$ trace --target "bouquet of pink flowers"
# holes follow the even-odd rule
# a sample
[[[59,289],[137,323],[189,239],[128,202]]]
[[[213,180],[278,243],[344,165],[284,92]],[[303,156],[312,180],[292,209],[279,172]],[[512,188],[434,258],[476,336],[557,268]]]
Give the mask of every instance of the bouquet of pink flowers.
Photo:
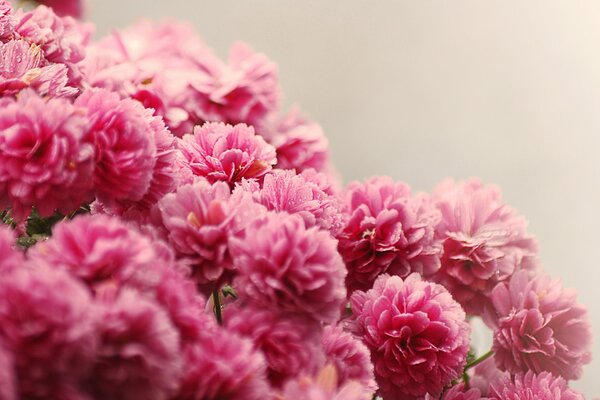
[[[583,365],[590,361],[591,333],[586,308],[576,302],[576,294],[547,276],[540,267],[535,239],[527,232],[525,219],[503,201],[499,189],[476,180],[443,182],[429,194],[412,192],[408,185],[383,176],[341,187],[329,158],[328,142],[320,126],[295,109],[282,113],[276,64],[244,44],[233,45],[227,62],[217,57],[185,23],[143,21],[92,42],[92,27],[64,14],[81,14],[78,1],[50,1],[29,10],[15,9],[5,0],[0,0],[0,331],[0,400],[31,399],[204,400],[314,400],[425,399],[572,400],[584,398],[567,383],[580,377]],[[494,334],[491,350],[471,347],[471,322],[480,318]]]

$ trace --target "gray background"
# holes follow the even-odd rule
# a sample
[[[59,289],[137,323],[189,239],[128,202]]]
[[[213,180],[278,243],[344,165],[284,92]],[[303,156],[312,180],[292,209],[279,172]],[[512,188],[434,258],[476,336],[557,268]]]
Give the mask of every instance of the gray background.
[[[224,57],[231,42],[243,39],[278,63],[286,105],[297,104],[323,126],[331,142],[335,163],[347,181],[383,173],[409,183],[418,190],[427,190],[448,175],[459,179],[474,176],[501,185],[507,201],[530,219],[530,230],[539,238],[542,258],[549,272],[580,292],[579,300],[589,306],[596,337],[594,351],[597,356],[585,370],[584,378],[572,385],[589,397],[600,395],[600,316],[600,269],[598,258],[600,239],[600,2],[588,1],[414,1],[309,1],[271,0],[202,2],[190,0],[92,0],[88,16],[98,24],[98,34],[104,34],[114,27],[122,27],[141,16],[157,18],[169,15],[192,22],[205,40]]]

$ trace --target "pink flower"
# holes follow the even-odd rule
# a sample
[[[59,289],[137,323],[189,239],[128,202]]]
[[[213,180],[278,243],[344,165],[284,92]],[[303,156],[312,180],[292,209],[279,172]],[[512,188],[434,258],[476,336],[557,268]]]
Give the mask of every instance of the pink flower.
[[[16,381],[12,354],[0,344],[0,399],[5,400],[17,400]]]
[[[96,329],[100,337],[100,342],[91,375],[87,383],[87,388],[95,398],[102,399],[130,400],[145,399],[151,400],[168,399],[177,390],[180,377],[182,373],[182,359],[179,353],[180,344],[178,335],[165,312],[155,303],[131,290],[125,290],[120,292],[116,299],[108,299],[103,301],[97,315]]]
[[[189,258],[194,270],[194,275],[200,284],[219,283],[229,278],[233,265],[229,251],[228,238],[240,234],[248,220],[261,212],[262,208],[254,203],[247,193],[238,192],[232,196],[228,185],[222,182],[218,182],[212,185],[201,181],[194,184],[181,186],[175,193],[167,194],[158,204],[163,223],[168,232],[169,241],[180,255]]]
[[[496,362],[499,367],[512,373],[524,372],[530,370],[534,372],[548,371],[557,376],[561,376],[567,379],[578,379],[582,372],[582,366],[590,361],[591,329],[586,308],[576,303],[576,291],[564,289],[558,280],[552,280],[544,274],[531,278],[526,271],[519,271],[513,275],[509,282],[498,284],[490,296],[497,315],[488,318],[488,323],[494,327],[494,341],[493,346]]]
[[[12,9],[10,3],[6,0],[0,0],[0,41],[3,42],[8,40],[13,37],[14,31],[15,20],[12,14]]]
[[[325,230],[336,232],[341,228],[342,218],[337,198],[323,191],[319,185],[321,179],[327,179],[324,175],[318,173],[313,175],[308,171],[298,174],[290,170],[276,170],[269,174],[265,175],[262,189],[255,195],[255,199],[269,210],[296,214],[302,217],[307,227],[317,226]]]
[[[13,354],[17,381],[20,398],[39,399],[62,398],[63,393],[74,391],[79,382],[89,370],[92,362],[96,345],[96,340],[92,317],[92,305],[90,297],[84,286],[62,271],[39,268],[21,268],[11,272],[0,280],[0,339]]]
[[[370,391],[371,398],[377,389],[377,385],[374,378],[373,366],[370,359],[370,353],[367,347],[357,338],[337,326],[325,326],[322,339],[322,345],[327,359],[327,363],[335,365],[338,377],[338,386],[342,386],[351,381],[355,381],[361,384],[364,389]]]
[[[83,0],[37,0],[39,3],[52,8],[57,15],[64,16],[71,16],[77,18],[81,18],[83,14],[84,8]]]
[[[433,198],[442,215],[442,221],[436,230],[443,242],[442,267],[437,277],[453,294],[456,299],[461,303],[468,313],[481,314],[484,307],[488,304],[491,291],[497,283],[505,281],[518,269],[532,269],[536,268],[537,248],[535,240],[526,231],[526,221],[502,201],[500,192],[495,186],[485,186],[475,180],[456,183],[449,179],[434,190]]]
[[[150,111],[145,109],[136,102],[128,99],[120,100],[115,94],[100,90],[84,92],[76,101],[77,106],[86,108],[96,148],[96,167],[94,181],[98,199],[109,206],[118,201],[140,201],[147,192],[150,186],[157,157],[156,143],[154,135],[153,118]]]
[[[274,386],[279,386],[288,379],[301,374],[311,375],[316,374],[324,360],[323,352],[320,343],[322,328],[319,323],[304,316],[300,315],[287,314],[250,305],[241,306],[231,305],[226,308],[223,317],[226,328],[252,340],[255,348],[263,353],[267,362],[269,379]]]
[[[220,123],[207,123],[200,127],[195,127],[193,134],[185,135],[180,142],[180,148],[194,175],[205,177],[209,182],[222,181],[232,184],[239,181],[243,178],[259,178],[268,172],[276,161],[275,150],[272,146],[267,144],[262,137],[256,135],[253,128],[243,124],[233,126]]]
[[[440,265],[441,245],[434,235],[434,229],[439,221],[439,212],[422,196],[412,196],[408,185],[394,181],[387,177],[374,177],[364,183],[354,182],[348,186],[345,198],[345,211],[348,217],[343,231],[338,235],[340,251],[348,268],[347,285],[350,291],[357,289],[364,290],[370,288],[378,275],[385,272],[405,278],[412,272],[418,272],[425,275],[429,275],[437,271]]]
[[[277,149],[277,168],[286,169],[294,169],[299,172],[312,168],[321,172],[325,172],[330,164],[329,143],[320,125],[302,117],[298,109],[292,109],[289,113],[276,123],[274,127],[267,133],[267,140]]]
[[[406,399],[419,398],[428,393],[433,396],[439,396],[445,386],[461,375],[469,345],[470,326],[465,320],[465,313],[444,287],[434,283],[423,281],[417,273],[409,275],[404,281],[399,277],[385,274],[377,278],[372,289],[367,292],[357,291],[352,294],[350,302],[354,317],[353,328],[370,350],[381,395],[387,399]]]
[[[92,173],[94,151],[89,139],[85,134],[87,127],[86,121],[77,110],[66,100],[56,99],[44,100],[31,92],[21,94],[18,100],[9,102],[6,106],[0,108],[0,203],[9,202],[13,209],[13,215],[18,219],[22,219],[29,214],[31,207],[35,206],[38,212],[43,216],[49,216],[56,210],[66,214],[74,210],[83,202],[89,199],[91,194],[90,179]]]
[[[271,391],[266,379],[265,366],[265,360],[261,353],[254,350],[251,340],[240,337],[229,330],[221,329],[206,335],[193,346],[189,347],[185,353],[187,365],[181,391],[177,398],[184,400],[259,400],[268,399]]]
[[[240,297],[266,307],[275,308],[285,312],[303,313],[318,321],[333,322],[337,320],[346,295],[344,280],[346,273],[342,260],[336,250],[336,242],[327,232],[312,228],[306,228],[302,219],[294,215],[275,213],[269,213],[252,222],[246,229],[244,238],[231,237],[229,241],[230,250],[239,274],[234,283]]]
[[[567,382],[563,378],[553,376],[549,373],[545,372],[536,375],[532,370],[524,374],[519,374],[511,378],[506,376],[492,383],[491,386],[490,400],[515,400],[528,399],[551,400],[583,400],[584,398],[581,394],[567,386]]]
[[[0,253],[3,257],[0,257],[0,274],[4,274],[15,269],[21,268],[25,260],[23,252],[18,249],[16,243],[17,237],[14,231],[0,222]]]
[[[494,355],[479,364],[474,368],[470,370],[471,373],[469,382],[471,387],[479,390],[482,396],[488,397],[490,383],[504,376],[510,375],[506,372],[499,370],[496,365]]]
[[[352,381],[346,383],[338,388],[336,369],[333,365],[327,365],[321,371],[315,379],[308,376],[301,376],[294,380],[290,380],[285,386],[282,394],[276,399],[289,400],[371,400],[372,394],[369,390],[362,387],[358,382]]]
[[[465,388],[464,383],[460,383],[453,386],[449,389],[445,390],[440,400],[488,400],[481,396],[481,392],[475,388],[469,389]],[[428,394],[425,396],[425,400],[434,400],[439,398]]]

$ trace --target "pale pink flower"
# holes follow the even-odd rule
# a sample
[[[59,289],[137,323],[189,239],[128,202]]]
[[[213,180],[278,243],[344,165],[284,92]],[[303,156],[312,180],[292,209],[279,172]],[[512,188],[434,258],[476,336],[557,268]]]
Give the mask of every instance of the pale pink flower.
[[[439,213],[423,195],[412,195],[409,186],[400,182],[394,182],[390,177],[374,177],[363,183],[355,182],[349,184],[345,196],[345,211],[347,218],[344,228],[338,235],[340,252],[348,268],[347,285],[350,291],[357,289],[365,290],[370,288],[378,275],[385,272],[405,278],[412,272],[429,275],[437,271],[440,265],[441,243],[434,237],[434,230],[440,218]]]
[[[282,394],[276,396],[276,400],[369,400],[373,397],[369,389],[365,389],[357,381],[351,381],[338,386],[336,368],[332,365],[326,365],[315,378],[303,375],[294,380],[290,380],[285,386]]]
[[[250,304],[239,306],[235,304],[226,307],[223,317],[226,329],[237,333],[252,340],[255,348],[264,354],[268,369],[268,377],[273,385],[279,386],[288,379],[295,377],[300,374],[311,375],[316,374],[324,360],[324,356],[320,341],[322,328],[319,323],[304,316],[279,312],[275,310],[263,309]]]
[[[262,211],[262,207],[255,204],[248,193],[237,192],[232,195],[228,185],[222,182],[218,182],[212,185],[207,182],[200,181],[196,183],[182,186],[174,193],[166,195],[158,204],[164,226],[168,232],[168,240],[180,255],[189,259],[193,269],[195,278],[202,284],[214,283],[219,284],[224,280],[228,280],[234,268],[229,249],[228,239],[240,233],[251,218],[257,215]]]
[[[469,371],[470,375],[470,379],[469,381],[470,387],[478,389],[482,395],[482,396],[487,397],[489,393],[489,389],[490,383],[500,378],[505,375],[508,376],[508,373],[500,370],[496,365],[494,355],[479,364]]]
[[[264,358],[260,352],[254,350],[252,342],[248,339],[243,338],[234,333],[224,329],[220,329],[206,335],[193,346],[188,347],[184,354],[186,358],[186,367],[181,389],[177,398],[184,400],[259,400],[268,399],[271,391],[266,378],[266,366]]]
[[[0,109],[0,203],[10,202],[16,219],[22,219],[29,214],[31,207],[35,206],[38,212],[43,216],[49,216],[57,210],[66,214],[78,208],[81,203],[91,198],[91,176],[93,168],[94,149],[86,133],[88,126],[81,113],[66,100],[58,99],[44,100],[32,92],[24,93],[15,101],[10,102]]]
[[[436,230],[443,243],[442,267],[436,277],[447,287],[468,313],[481,314],[483,309],[489,302],[490,292],[498,282],[503,282],[519,269],[535,269],[537,264],[537,246],[535,240],[526,232],[526,220],[503,202],[499,189],[494,186],[485,186],[477,180],[458,182],[448,180],[436,188],[433,195],[435,204],[442,214],[442,220]]]
[[[424,400],[487,400],[486,398],[482,397],[479,389],[475,388],[467,389],[463,383],[459,383],[444,391],[443,395],[440,398],[436,396],[426,395]]]
[[[17,381],[20,398],[37,399],[64,398],[65,392],[76,392],[75,388],[90,369],[96,346],[96,339],[92,317],[92,305],[90,296],[86,288],[63,271],[41,268],[21,268],[4,275],[0,282],[0,339],[13,354]]]
[[[566,379],[576,379],[581,376],[582,366],[591,360],[591,329],[587,309],[576,302],[576,291],[564,289],[559,280],[551,280],[546,274],[530,277],[527,271],[519,271],[507,282],[498,284],[491,294],[495,315],[487,318],[490,325],[494,327],[494,339],[493,348],[497,365],[502,369],[514,373],[529,371],[539,372],[546,371]]]
[[[81,18],[83,14],[84,10],[84,0],[35,0],[38,2],[53,9],[55,13],[61,16],[71,16],[77,18]]]
[[[0,222],[0,256],[0,274],[8,273],[6,272],[22,267],[25,260],[23,252],[19,249],[18,249],[16,244],[17,236],[14,230],[5,225]]]
[[[255,133],[254,128],[243,124],[233,126],[221,123],[207,123],[200,127],[194,127],[194,133],[186,135],[180,141],[180,148],[193,174],[205,178],[211,182],[224,181],[232,185],[244,178],[260,178],[269,171],[276,162],[275,149],[265,142],[263,138]]]
[[[490,389],[490,400],[521,400],[525,399],[548,400],[583,400],[584,398],[580,393],[568,387],[567,383],[563,378],[555,377],[551,373],[543,372],[536,375],[532,370],[524,374],[519,374],[511,378],[506,376],[492,383]]]
[[[330,236],[328,232],[318,230],[316,227],[306,228],[300,216],[270,212],[254,220],[246,229],[244,238],[232,237],[229,241],[229,246],[238,274],[234,284],[239,296],[263,306],[278,309],[285,312],[303,313],[318,321],[333,322],[339,318],[341,308],[346,296],[344,281],[346,271],[340,256],[336,250],[337,241]]]
[[[338,386],[341,386],[351,381],[359,382],[365,390],[369,390],[372,396],[378,388],[374,378],[373,366],[370,359],[370,353],[367,347],[356,337],[345,331],[340,326],[325,326],[321,341],[328,362],[336,367],[338,378]]]
[[[90,121],[90,132],[94,139],[96,150],[96,167],[94,177],[94,183],[98,199],[107,205],[111,205],[118,201],[140,201],[147,192],[150,186],[157,157],[156,141],[154,135],[153,118],[150,111],[144,108],[138,103],[129,99],[120,100],[116,94],[101,90],[84,92],[75,102],[76,106],[86,108],[88,117]]]
[[[6,0],[0,0],[0,42],[7,41],[13,37],[14,31],[15,20],[12,14],[12,9],[10,3]]]
[[[320,186],[321,180],[327,179],[323,173],[311,174],[309,169],[299,175],[290,170],[274,170],[272,173],[265,175],[262,189],[255,194],[255,199],[269,210],[296,214],[302,217],[307,227],[317,226],[322,229],[335,232],[340,229],[342,222],[342,217],[339,203],[336,197],[329,194],[322,190]]]
[[[433,396],[439,396],[445,386],[462,374],[469,346],[470,325],[466,322],[464,311],[443,286],[422,280],[419,274],[413,273],[404,280],[397,276],[382,275],[376,280],[372,289],[367,292],[357,291],[352,294],[350,302],[354,317],[351,323],[353,328],[370,350],[381,395],[387,400],[420,398],[428,393]]]
[[[9,350],[0,345],[0,399],[5,400],[17,400],[16,381],[17,383],[13,362],[13,356]]]
[[[131,290],[122,290],[115,299],[102,299],[96,318],[96,329],[100,341],[92,371],[85,387],[98,399],[133,400],[141,399],[156,400],[166,400],[177,391],[182,371],[182,358],[179,351],[180,347],[179,337],[176,330],[170,322],[166,313],[155,303]]]

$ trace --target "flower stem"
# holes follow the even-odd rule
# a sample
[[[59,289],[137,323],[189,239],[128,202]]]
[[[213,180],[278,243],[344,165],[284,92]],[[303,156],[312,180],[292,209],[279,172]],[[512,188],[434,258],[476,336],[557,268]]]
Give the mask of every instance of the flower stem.
[[[491,350],[489,350],[489,351],[482,355],[476,359],[468,363],[464,368],[464,372],[468,371],[470,368],[474,367],[487,359],[493,355],[495,353]]]
[[[216,319],[219,325],[222,325],[222,317],[220,300],[219,295],[219,290],[213,290],[214,314],[215,312]]]

